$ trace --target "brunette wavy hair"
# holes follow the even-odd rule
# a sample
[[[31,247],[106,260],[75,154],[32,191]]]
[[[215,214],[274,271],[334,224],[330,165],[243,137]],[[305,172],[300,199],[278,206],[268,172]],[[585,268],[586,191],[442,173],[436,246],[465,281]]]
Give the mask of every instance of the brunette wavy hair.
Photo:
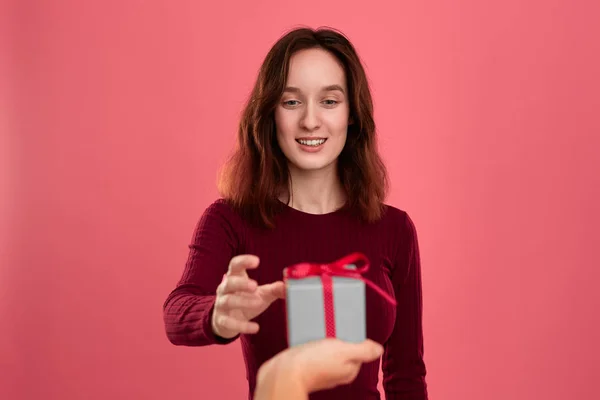
[[[311,48],[321,48],[335,56],[344,68],[349,93],[350,121],[346,143],[337,161],[339,177],[347,196],[346,206],[353,210],[363,221],[370,222],[378,220],[383,212],[383,205],[388,188],[388,181],[386,168],[377,150],[375,122],[373,116],[373,104],[368,82],[364,69],[353,45],[342,33],[331,28],[312,29],[303,27],[289,31],[273,45],[263,62],[253,89],[243,111],[239,125],[236,147],[232,155],[221,171],[218,182],[218,189],[222,197],[249,218],[266,227],[274,227],[274,217],[283,204],[279,200],[279,196],[288,189],[289,181],[288,161],[277,143],[274,112],[284,92],[291,56],[298,51]]]

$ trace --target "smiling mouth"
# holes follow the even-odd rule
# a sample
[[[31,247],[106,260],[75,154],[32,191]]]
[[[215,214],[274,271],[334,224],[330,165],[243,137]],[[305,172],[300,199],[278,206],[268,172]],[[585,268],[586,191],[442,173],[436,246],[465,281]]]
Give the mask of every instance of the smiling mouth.
[[[317,147],[321,145],[326,142],[327,138],[322,138],[324,139],[295,139],[297,142],[303,145],[313,147]]]

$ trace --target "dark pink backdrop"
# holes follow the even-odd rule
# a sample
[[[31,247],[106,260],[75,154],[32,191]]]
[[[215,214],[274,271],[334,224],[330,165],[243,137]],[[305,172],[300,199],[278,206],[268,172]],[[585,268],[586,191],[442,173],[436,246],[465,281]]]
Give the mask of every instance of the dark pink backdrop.
[[[1,262],[0,271],[0,399],[243,399],[247,390],[239,344],[217,348],[176,348],[167,341],[162,326],[161,304],[180,276],[194,225],[204,208],[216,197],[215,174],[231,148],[240,111],[267,48],[287,29],[298,24],[335,26],[348,34],[364,59],[372,85],[383,154],[389,166],[393,188],[389,202],[408,211],[416,222],[422,246],[426,351],[431,399],[452,400],[599,399],[599,233],[600,38],[598,2],[568,0],[487,2],[467,0],[360,2],[356,1],[252,2],[38,0],[3,4],[0,103]]]

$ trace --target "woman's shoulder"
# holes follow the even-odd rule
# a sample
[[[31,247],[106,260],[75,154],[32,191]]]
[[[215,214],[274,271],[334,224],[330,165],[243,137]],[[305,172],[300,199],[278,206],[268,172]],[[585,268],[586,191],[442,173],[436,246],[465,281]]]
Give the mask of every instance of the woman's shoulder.
[[[197,222],[194,237],[196,241],[207,234],[215,237],[221,237],[238,241],[242,239],[245,227],[243,220],[236,211],[232,204],[223,198],[217,198],[208,204],[201,213]]]
[[[235,208],[231,202],[224,198],[216,198],[206,207],[203,213],[202,218],[214,218],[221,219],[238,222],[241,222],[241,218],[239,212]]]
[[[384,204],[383,206],[384,210],[382,220],[386,228],[399,234],[404,237],[409,236],[416,236],[416,229],[414,221],[406,210],[389,204]]]
[[[219,197],[215,199],[206,207],[206,211],[212,212],[217,211],[222,211],[229,212],[233,211],[233,209],[232,205],[229,201],[224,198],[220,197]]]
[[[383,206],[382,220],[393,224],[404,223],[407,218],[409,218],[408,213],[406,210],[390,204],[384,203]]]

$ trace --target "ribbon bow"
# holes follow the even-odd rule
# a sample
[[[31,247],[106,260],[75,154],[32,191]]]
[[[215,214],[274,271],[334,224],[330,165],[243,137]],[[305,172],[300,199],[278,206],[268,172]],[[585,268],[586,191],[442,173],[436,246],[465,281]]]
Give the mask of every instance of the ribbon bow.
[[[397,303],[394,298],[389,295],[381,288],[361,275],[369,269],[369,260],[363,253],[352,253],[333,262],[328,264],[312,263],[301,263],[290,266],[284,269],[284,280],[291,279],[301,279],[314,276],[320,276],[323,287],[326,334],[327,337],[335,337],[335,327],[333,297],[333,286],[332,277],[346,277],[360,280],[373,289],[391,304],[396,305]],[[345,267],[351,264],[355,265],[357,269],[349,269]],[[361,261],[365,262],[363,266],[359,268],[356,264]]]
[[[364,254],[356,252],[348,255],[328,264],[310,263],[301,263],[293,265],[284,269],[284,279],[300,279],[313,276],[330,277],[336,276],[339,277],[346,277],[358,279],[362,281],[378,293],[391,304],[396,305],[396,301],[378,286],[361,275],[369,269],[369,260]],[[364,261],[364,265],[355,269],[349,269],[345,266],[352,264],[356,265],[360,261]]]

